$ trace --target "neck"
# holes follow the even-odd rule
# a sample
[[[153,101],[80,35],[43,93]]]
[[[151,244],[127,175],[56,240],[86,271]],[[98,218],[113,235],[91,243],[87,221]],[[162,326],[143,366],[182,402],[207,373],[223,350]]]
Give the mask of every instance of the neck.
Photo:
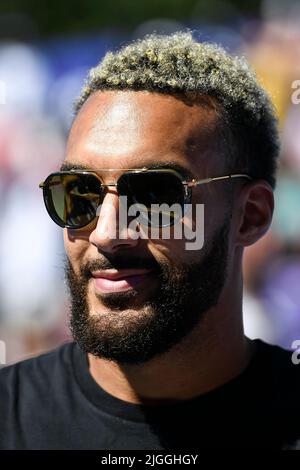
[[[234,305],[229,293],[224,292],[218,306],[207,312],[202,322],[185,338],[169,351],[154,358],[146,363],[135,365],[122,365],[100,358],[89,355],[90,372],[95,381],[105,390],[112,395],[127,402],[139,404],[155,404],[187,400],[216,389],[240,374],[248,365],[253,353],[252,343],[244,336],[242,319],[241,298],[241,288],[239,298],[235,300],[238,305]],[[230,305],[230,309],[225,307]]]

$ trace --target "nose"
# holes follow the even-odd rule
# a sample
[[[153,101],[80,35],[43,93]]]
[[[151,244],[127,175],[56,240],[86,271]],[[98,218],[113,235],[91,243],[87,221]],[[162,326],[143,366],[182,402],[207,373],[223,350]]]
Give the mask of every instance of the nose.
[[[124,208],[120,208],[119,198],[118,193],[114,190],[108,189],[103,200],[102,204],[98,209],[98,218],[96,226],[89,236],[89,241],[98,249],[105,252],[113,253],[123,248],[133,248],[137,246],[138,242],[138,238],[132,236],[133,232],[126,224],[119,224],[119,216],[120,210],[124,210]],[[124,221],[124,215],[120,219]],[[127,213],[125,219],[127,222]]]

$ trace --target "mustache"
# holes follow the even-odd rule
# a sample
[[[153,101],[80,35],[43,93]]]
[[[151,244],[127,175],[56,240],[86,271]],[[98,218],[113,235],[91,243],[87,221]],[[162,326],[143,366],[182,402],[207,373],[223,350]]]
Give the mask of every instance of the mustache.
[[[122,255],[118,254],[118,255],[102,257],[101,258],[87,261],[80,269],[80,273],[81,277],[87,280],[92,277],[92,272],[97,271],[109,269],[115,269],[119,270],[126,269],[148,269],[157,272],[161,272],[161,267],[159,263],[154,258],[145,258],[134,256]]]

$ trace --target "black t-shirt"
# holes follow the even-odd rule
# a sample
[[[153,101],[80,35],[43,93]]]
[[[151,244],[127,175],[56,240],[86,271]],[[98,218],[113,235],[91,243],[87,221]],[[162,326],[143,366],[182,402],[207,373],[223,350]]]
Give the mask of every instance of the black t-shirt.
[[[129,403],[112,396],[101,388],[93,379],[89,372],[87,357],[76,343],[68,343],[49,353],[0,369],[0,449],[48,449],[163,450],[200,450],[206,448],[272,448],[276,449],[297,448],[297,442],[300,437],[300,366],[294,365],[291,359],[291,353],[256,340],[256,351],[247,369],[236,378],[216,390],[187,401],[165,405],[141,405]]]

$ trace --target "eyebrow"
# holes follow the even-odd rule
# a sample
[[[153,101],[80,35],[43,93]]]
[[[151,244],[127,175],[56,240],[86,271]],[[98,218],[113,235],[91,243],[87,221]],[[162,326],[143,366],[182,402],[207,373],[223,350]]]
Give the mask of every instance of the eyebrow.
[[[183,177],[188,178],[194,178],[193,173],[187,168],[177,162],[171,160],[169,161],[156,161],[149,163],[146,165],[139,166],[135,166],[135,169],[140,169],[144,168],[151,169],[169,168],[178,171]],[[83,170],[81,171],[92,171],[96,172],[101,171],[105,171],[105,168],[93,168],[83,164],[77,163],[67,162],[63,162],[60,168],[60,171]],[[113,168],[116,170],[122,170],[122,168]]]

